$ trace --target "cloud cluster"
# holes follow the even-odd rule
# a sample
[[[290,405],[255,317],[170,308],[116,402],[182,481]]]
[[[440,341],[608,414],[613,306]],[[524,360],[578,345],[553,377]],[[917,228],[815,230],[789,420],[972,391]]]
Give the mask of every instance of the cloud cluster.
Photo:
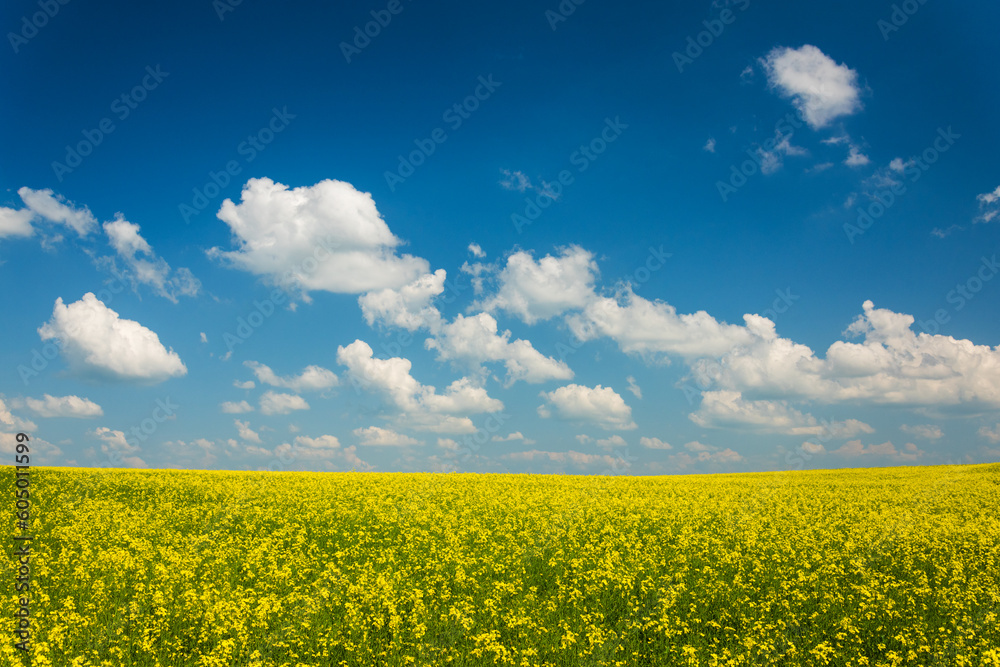
[[[598,385],[594,388],[576,384],[570,384],[549,392],[541,392],[540,395],[546,402],[537,409],[539,415],[545,419],[554,416],[568,421],[592,423],[606,430],[631,430],[638,427],[632,419],[631,410],[622,397],[611,388]]]

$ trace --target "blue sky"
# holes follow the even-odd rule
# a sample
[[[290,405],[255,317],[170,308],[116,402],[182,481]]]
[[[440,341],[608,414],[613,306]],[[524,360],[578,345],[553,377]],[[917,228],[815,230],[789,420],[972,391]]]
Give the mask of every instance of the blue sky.
[[[0,304],[4,317],[0,362],[0,449],[11,454],[15,432],[30,432],[39,464],[113,467],[660,474],[987,462],[1000,460],[1000,265],[1000,174],[996,169],[998,92],[994,30],[1000,9],[978,3],[665,3],[359,3],[286,5],[222,0],[152,6],[45,1],[5,4],[0,143]]]

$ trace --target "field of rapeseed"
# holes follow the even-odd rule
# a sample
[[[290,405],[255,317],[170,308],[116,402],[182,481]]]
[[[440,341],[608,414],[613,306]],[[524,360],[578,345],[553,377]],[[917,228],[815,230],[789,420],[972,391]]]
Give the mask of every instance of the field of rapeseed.
[[[919,665],[1000,667],[1000,465],[645,478],[475,475],[267,473],[33,469],[33,666],[455,665]],[[0,665],[29,664],[13,647],[14,562],[7,558],[2,585],[5,626]],[[13,498],[13,470],[4,467],[0,492]]]

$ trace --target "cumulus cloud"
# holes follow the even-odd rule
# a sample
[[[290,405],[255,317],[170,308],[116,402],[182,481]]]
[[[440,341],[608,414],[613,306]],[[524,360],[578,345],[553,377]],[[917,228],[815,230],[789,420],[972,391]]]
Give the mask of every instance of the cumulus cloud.
[[[352,431],[355,436],[359,438],[360,444],[366,446],[409,446],[421,444],[420,442],[408,436],[396,432],[392,430],[374,426],[363,428],[359,428]]]
[[[583,342],[603,336],[613,339],[624,352],[641,354],[666,353],[689,357],[718,356],[753,341],[753,334],[742,326],[721,323],[704,311],[678,315],[675,308],[668,303],[648,300],[633,293],[630,287],[624,287],[613,297],[598,297],[591,301],[581,313],[570,315],[565,319],[574,335]]]
[[[365,341],[357,340],[346,347],[338,346],[337,361],[346,367],[353,383],[358,387],[372,390],[381,395],[399,411],[399,421],[417,429],[441,432],[466,433],[474,431],[475,427],[467,415],[489,412],[497,412],[503,409],[503,403],[497,399],[491,398],[483,387],[475,385],[470,378],[461,378],[452,382],[444,392],[439,394],[433,386],[422,385],[410,373],[412,365],[408,359],[397,357],[386,359],[374,359],[372,348]]]
[[[668,443],[656,437],[640,437],[640,445],[648,449],[667,450],[671,450],[672,446]]]
[[[309,404],[301,397],[294,394],[280,393],[269,390],[261,396],[259,402],[261,413],[265,415],[283,414],[287,414],[297,410],[306,410],[310,409]]]
[[[29,209],[14,209],[6,207],[0,207],[0,239],[11,237],[30,237],[34,232],[31,222],[33,217],[33,212]]]
[[[900,426],[900,430],[916,437],[929,440],[937,440],[943,437],[943,433],[940,427],[933,425],[908,425],[904,424]]]
[[[127,275],[135,282],[151,286],[156,293],[175,303],[178,296],[196,296],[202,285],[187,268],[179,268],[171,278],[171,268],[163,258],[157,256],[150,245],[140,234],[140,226],[128,221],[119,212],[113,221],[103,223],[103,228],[109,240],[109,244],[128,267]]]
[[[37,330],[42,340],[58,339],[62,343],[61,352],[72,370],[82,374],[92,374],[122,380],[140,380],[157,382],[185,375],[187,370],[178,355],[161,344],[157,334],[133,320],[121,319],[117,313],[99,301],[93,293],[86,293],[82,299],[67,306],[57,297],[51,319]]]
[[[510,341],[511,333],[508,329],[499,334],[497,320],[487,313],[480,313],[469,318],[460,314],[450,323],[443,326],[438,336],[425,341],[426,347],[437,351],[439,360],[459,361],[475,365],[487,362],[503,362],[507,372],[506,385],[510,385],[519,380],[531,383],[571,379],[574,375],[566,363],[546,356],[537,351],[529,341],[521,339]]]
[[[224,413],[233,414],[239,414],[253,411],[253,407],[246,401],[245,400],[238,402],[224,402],[220,404],[221,411]]]
[[[548,255],[536,261],[529,251],[517,251],[507,258],[506,265],[498,276],[499,287],[496,294],[474,306],[490,313],[501,310],[516,316],[529,324],[559,315],[567,310],[583,308],[592,298],[594,281],[599,272],[592,253],[578,246],[571,246],[561,249],[559,256]]]
[[[249,421],[242,421],[237,419],[233,421],[237,429],[240,438],[245,441],[257,443],[261,443],[261,439],[258,433],[252,430],[249,425]]]
[[[261,383],[280,388],[287,389],[296,393],[307,391],[320,391],[334,387],[339,383],[337,376],[330,370],[314,365],[307,366],[298,376],[286,377],[281,377],[276,374],[267,366],[255,361],[247,361],[243,364],[250,369]],[[253,387],[252,381],[249,388]]]
[[[37,425],[33,422],[29,420],[23,419],[13,414],[8,406],[2,397],[0,397],[0,422],[4,427],[17,432],[31,432],[37,430]]]
[[[992,428],[985,426],[981,427],[977,432],[979,436],[995,444],[1000,443],[1000,423],[998,423]]]
[[[98,223],[87,206],[81,208],[68,201],[62,196],[54,194],[51,189],[33,190],[27,187],[21,187],[17,192],[31,213],[31,218],[35,220],[41,219],[46,222],[64,225],[72,229],[81,237],[90,234]]]
[[[637,427],[631,416],[631,409],[619,395],[612,388],[599,385],[593,388],[575,384],[570,384],[550,392],[541,392],[540,396],[547,402],[538,408],[539,415],[544,418],[555,416],[564,420],[594,423],[607,430],[630,430]]]
[[[702,427],[728,428],[794,435],[817,435],[825,437],[852,437],[860,433],[871,433],[875,430],[867,424],[854,419],[841,422],[819,421],[812,414],[803,413],[791,407],[785,401],[747,400],[737,391],[707,391],[702,393],[702,402],[698,411],[688,416],[692,421]]]
[[[626,447],[627,443],[622,436],[616,434],[606,438],[595,440],[595,444],[599,447],[605,449],[612,449],[620,447]]]
[[[868,156],[864,154],[860,148],[856,146],[851,146],[849,150],[849,154],[844,162],[846,166],[856,167],[865,166],[871,163]]]
[[[398,288],[387,288],[367,293],[359,297],[358,301],[364,317],[369,325],[379,322],[386,326],[402,328],[413,331],[424,328],[435,334],[440,328],[442,323],[440,312],[432,303],[435,298],[443,292],[446,273],[442,268],[433,273],[421,276],[411,283]]]
[[[107,427],[98,427],[92,431],[92,434],[102,441],[101,451],[105,453],[115,451],[123,453],[133,453],[139,451],[140,447],[128,442],[126,435],[123,431],[113,430]]]
[[[808,44],[799,48],[777,47],[761,60],[767,74],[770,86],[789,98],[809,125],[814,129],[822,128],[838,117],[852,114],[861,109],[860,94],[857,72],[843,64],[839,64],[816,47]]]
[[[103,415],[103,410],[99,405],[87,399],[73,395],[60,397],[44,394],[42,399],[26,398],[26,406],[39,416],[48,418],[53,417],[90,418]]]
[[[468,251],[475,257],[480,259],[485,257],[486,255],[479,244],[473,242],[468,245]]]
[[[268,178],[254,178],[244,184],[239,205],[226,198],[217,216],[230,227],[237,248],[232,251],[211,248],[210,255],[224,260],[235,267],[266,278],[282,286],[300,288],[305,295],[310,291],[324,290],[330,292],[359,294],[387,288],[400,288],[428,272],[429,266],[426,260],[409,255],[396,255],[396,249],[401,243],[381,217],[370,194],[359,192],[349,183],[327,179],[314,185],[291,189]]]

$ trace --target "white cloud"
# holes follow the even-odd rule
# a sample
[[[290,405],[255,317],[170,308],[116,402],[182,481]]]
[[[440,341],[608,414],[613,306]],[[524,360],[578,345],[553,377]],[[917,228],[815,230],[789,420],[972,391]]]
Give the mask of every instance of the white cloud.
[[[715,446],[697,441],[692,441],[684,444],[685,451],[667,456],[667,462],[680,470],[686,469],[698,464],[719,465],[730,465],[745,460],[739,453],[729,448],[721,449]]]
[[[40,218],[51,223],[62,224],[72,229],[80,236],[86,236],[96,227],[97,222],[93,215],[87,207],[79,208],[59,195],[55,195],[51,189],[34,190],[22,186],[17,192],[35,218]]]
[[[676,354],[687,357],[716,356],[724,354],[739,346],[749,344],[754,337],[745,327],[720,323],[703,310],[692,314],[677,315],[675,307],[663,302],[648,300],[634,294],[630,288],[623,288],[614,298],[599,297],[588,304],[582,313],[567,316],[566,321],[575,336],[584,342],[604,335],[615,340],[624,352],[641,354],[660,353]]]
[[[621,436],[616,434],[604,439],[596,439],[595,444],[599,447],[605,449],[613,449],[619,447],[623,447],[627,446],[627,442]]]
[[[413,331],[424,328],[435,334],[440,329],[441,323],[441,314],[432,303],[435,298],[443,292],[446,273],[444,269],[439,269],[433,274],[424,274],[411,283],[398,288],[388,288],[367,293],[359,297],[358,302],[366,321],[370,325],[377,321],[387,326],[398,327]]]
[[[258,433],[252,430],[249,425],[249,421],[241,421],[237,419],[233,421],[237,429],[240,438],[245,441],[257,443],[261,443],[261,439]]]
[[[131,279],[139,283],[150,285],[156,293],[175,303],[179,295],[196,297],[202,285],[187,268],[181,268],[174,272],[174,277],[170,278],[171,268],[163,258],[157,256],[149,244],[139,233],[139,225],[129,222],[119,212],[113,221],[103,223],[103,228],[109,240],[109,244],[123,260],[129,269]]]
[[[525,443],[529,443],[533,441],[527,441],[525,437],[520,431],[516,431],[505,436],[501,436],[495,435],[491,438],[491,441],[496,442],[524,441]]]
[[[784,401],[746,400],[737,391],[705,391],[702,396],[702,402],[698,411],[689,415],[690,419],[698,425],[709,428],[727,428],[793,435],[817,435],[827,437],[850,437],[863,433],[871,433],[875,430],[867,424],[854,419],[841,422],[821,422],[812,415],[803,413],[791,407]]]
[[[916,437],[929,440],[937,440],[943,437],[943,433],[940,427],[933,425],[907,425],[905,424],[900,426],[900,430]]]
[[[310,449],[317,450],[326,450],[339,449],[341,445],[339,441],[335,436],[329,435],[322,435],[316,438],[305,436],[297,436],[294,441],[296,445]]]
[[[468,245],[468,251],[475,257],[480,259],[485,257],[486,253],[484,252],[479,244],[473,242]]]
[[[542,181],[540,186],[532,184],[530,178],[520,171],[512,171],[505,169],[501,169],[502,178],[499,182],[504,189],[515,191],[522,193],[528,190],[532,190],[538,194],[549,197],[554,200],[559,198],[557,193],[552,189],[552,184]]]
[[[563,452],[558,452],[534,450],[523,452],[514,452],[503,455],[499,458],[507,460],[532,462],[538,461],[567,464],[579,469],[603,466],[611,467],[616,469],[621,462],[620,458],[604,454],[587,454],[571,450]]]
[[[229,414],[239,414],[253,411],[253,407],[246,401],[244,400],[239,402],[224,402],[220,404],[221,412]]]
[[[307,391],[321,391],[338,385],[339,381],[336,375],[330,370],[314,365],[307,366],[300,375],[292,377],[279,377],[267,366],[255,361],[247,361],[243,364],[250,369],[261,383],[276,387],[290,390],[296,393]]]
[[[858,167],[867,165],[871,162],[868,156],[861,152],[861,149],[855,146],[851,146],[848,157],[845,160],[845,165],[853,167]]]
[[[0,423],[17,432],[32,432],[37,429],[37,425],[33,422],[13,415],[2,397],[0,400]]]
[[[704,146],[703,145],[703,150],[711,153],[715,153],[716,141],[714,138],[710,137],[706,142]]]
[[[269,390],[262,395],[259,402],[261,413],[265,415],[284,414],[288,414],[296,410],[307,410],[311,408],[306,401],[300,396],[293,394],[280,393]]]
[[[27,398],[26,403],[29,409],[42,417],[56,417],[91,418],[103,415],[103,410],[99,405],[87,399],[73,395],[60,397],[44,394],[42,399]]]
[[[830,453],[847,458],[854,459],[870,457],[887,459],[898,462],[904,462],[914,461],[922,457],[924,453],[913,443],[907,443],[899,450],[889,441],[876,445],[864,446],[860,440],[852,440]]]
[[[37,330],[43,340],[60,339],[63,356],[74,371],[85,374],[94,373],[116,379],[158,381],[185,375],[187,370],[177,354],[161,345],[157,334],[133,320],[121,319],[117,313],[100,302],[93,293],[86,293],[81,300],[66,306],[61,297],[56,299],[52,318]]]
[[[634,395],[638,398],[642,400],[642,393],[641,389],[637,384],[635,378],[632,376],[628,376],[626,379],[628,385],[627,389]]]
[[[1000,443],[1000,423],[997,423],[995,427],[991,428],[985,426],[981,427],[977,432],[979,436],[986,439],[995,444]]]
[[[37,436],[31,438],[29,442],[31,453],[31,465],[66,465],[65,459],[60,460],[64,453],[59,447]],[[18,448],[17,433],[0,432],[0,453],[4,454],[3,459],[7,461],[13,461]],[[30,429],[16,429],[20,430],[32,430]]]
[[[239,205],[226,198],[217,216],[230,227],[238,247],[233,252],[212,248],[209,255],[226,260],[235,267],[265,277],[282,286],[299,288],[305,293],[316,290],[358,294],[386,288],[400,288],[428,272],[429,266],[426,260],[408,255],[397,256],[395,250],[401,243],[391,232],[378,211],[370,194],[359,192],[349,183],[327,179],[314,185],[291,189],[268,178],[254,178],[244,185]]]
[[[631,409],[612,388],[599,385],[593,388],[575,384],[570,384],[550,392],[541,392],[540,396],[547,402],[538,408],[539,415],[545,418],[552,416],[553,411],[557,417],[565,420],[595,423],[607,430],[630,430],[637,427],[631,416]]]
[[[127,437],[123,431],[113,430],[107,427],[99,427],[91,431],[93,435],[100,439],[103,443],[101,447],[102,452],[107,453],[114,451],[126,453],[133,453],[139,451],[140,447],[132,444],[127,441]]]
[[[486,362],[500,361],[504,364],[507,372],[506,385],[510,385],[519,380],[536,383],[552,380],[564,380],[573,378],[573,373],[566,363],[543,355],[535,349],[529,341],[521,339],[510,341],[511,333],[508,329],[499,335],[497,320],[487,313],[481,313],[467,318],[460,314],[450,323],[443,326],[438,337],[425,341],[426,348],[437,350],[439,360],[463,361],[475,365]]]
[[[518,251],[509,256],[505,268],[498,274],[499,288],[495,295],[474,306],[491,313],[497,310],[502,310],[518,317],[528,324],[554,317],[568,310],[583,308],[593,297],[594,281],[599,272],[592,254],[576,245],[561,249],[559,256],[547,255],[536,262],[529,251]]]
[[[460,447],[459,443],[453,439],[449,438],[437,438],[437,444],[438,446],[449,451],[455,452],[459,451]]]
[[[396,432],[392,430],[374,426],[364,428],[354,429],[353,434],[360,439],[360,444],[366,446],[409,446],[421,444],[420,442],[408,436]]]
[[[640,446],[650,449],[665,450],[671,450],[672,446],[668,443],[656,437],[640,437]]]
[[[837,117],[853,114],[861,109],[860,95],[857,72],[842,64],[838,64],[816,47],[808,44],[796,49],[784,47],[775,48],[761,60],[767,73],[770,86],[777,89],[786,97],[790,97],[794,105],[813,129],[824,127]]]
[[[255,388],[256,384],[252,381],[248,381],[242,382],[234,379],[233,386],[237,388],[247,390]]]
[[[205,343],[209,342],[208,341],[207,336],[204,332],[200,332],[200,342]]]
[[[346,347],[338,346],[337,361],[347,367],[353,384],[360,388],[372,389],[388,400],[400,413],[397,421],[412,428],[440,432],[465,433],[474,431],[475,427],[466,415],[488,412],[497,412],[503,409],[503,403],[489,396],[485,388],[475,385],[470,378],[461,378],[452,382],[441,395],[434,387],[420,384],[410,373],[412,365],[408,359],[397,357],[386,359],[376,359],[370,346],[363,341],[357,340]]]
[[[4,207],[0,207],[0,238],[17,237],[30,237],[34,232],[31,222],[34,213],[29,209],[15,209]]]
[[[977,201],[979,202],[980,214],[973,222],[982,223],[990,222],[1000,215],[1000,185],[995,190],[983,194],[977,195]]]

